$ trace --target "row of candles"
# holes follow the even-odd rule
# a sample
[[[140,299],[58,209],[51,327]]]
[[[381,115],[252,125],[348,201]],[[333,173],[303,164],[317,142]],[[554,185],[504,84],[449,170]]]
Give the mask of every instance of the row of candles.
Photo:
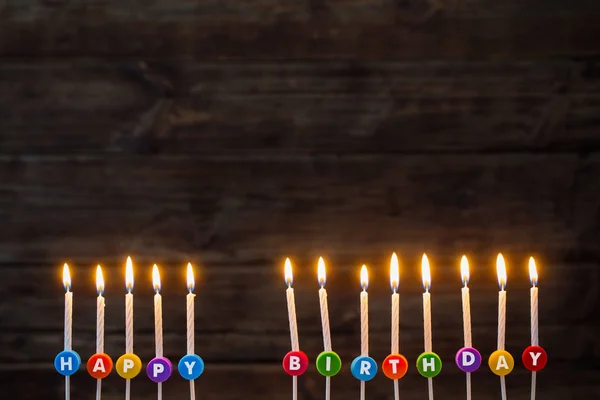
[[[382,364],[383,373],[394,382],[394,399],[399,400],[399,389],[398,380],[404,376],[408,367],[405,357],[399,354],[399,264],[397,255],[393,253],[390,260],[391,312],[391,353]],[[506,400],[505,376],[513,370],[514,359],[505,349],[506,295],[507,277],[505,259],[499,253],[495,261],[499,287],[498,304],[498,333],[497,350],[489,356],[488,364],[491,370],[500,377],[501,399]],[[417,358],[417,368],[420,374],[428,379],[428,388],[429,400],[433,400],[433,378],[440,372],[442,363],[438,355],[432,352],[431,303],[431,271],[428,256],[423,253],[421,265],[423,289],[424,352]],[[460,264],[463,320],[464,346],[456,355],[456,363],[460,369],[466,373],[466,399],[471,400],[471,372],[475,371],[481,363],[481,355],[472,345],[469,281],[470,277],[469,264],[466,256],[462,256]],[[297,378],[307,370],[308,357],[300,350],[296,317],[292,267],[291,261],[286,258],[284,270],[290,332],[291,350],[283,360],[284,369],[292,376],[292,399],[297,400]],[[317,270],[324,350],[316,359],[317,370],[326,378],[325,399],[329,400],[331,388],[330,380],[341,368],[341,361],[336,353],[332,351],[327,300],[325,262],[319,257]],[[531,320],[531,345],[523,352],[522,360],[526,368],[532,371],[531,392],[531,400],[535,400],[536,392],[536,373],[545,367],[548,355],[538,342],[538,275],[534,258],[530,256],[528,264],[531,285],[530,296]],[[364,264],[361,269],[360,317],[361,337],[361,355],[354,360],[351,366],[351,372],[360,382],[360,399],[365,400],[365,382],[373,378],[378,367],[373,359],[368,356],[368,269]]]
[[[391,333],[391,353],[382,364],[383,373],[394,381],[394,399],[399,400],[398,380],[405,374],[408,366],[405,358],[399,354],[399,263],[395,252],[390,259],[390,284],[392,292],[391,311],[392,322]],[[441,360],[432,350],[431,309],[431,276],[429,259],[423,254],[421,266],[423,286],[424,353],[417,359],[417,368],[422,375],[428,378],[429,399],[433,400],[433,387],[432,378],[438,374],[441,367]],[[130,379],[138,375],[142,367],[141,360],[133,352],[133,293],[134,282],[132,261],[129,256],[126,263],[125,330],[127,352],[116,361],[117,373],[126,380],[125,399],[130,399]],[[326,377],[325,399],[330,399],[330,380],[341,368],[341,359],[332,351],[327,300],[325,262],[320,257],[317,270],[324,349],[316,361],[318,371]],[[512,370],[514,363],[511,355],[504,350],[505,339],[506,287],[507,278],[504,257],[499,253],[496,264],[499,285],[498,332],[498,350],[490,355],[489,366],[501,378],[501,397],[506,400],[506,390],[504,376]],[[471,373],[481,364],[481,356],[472,346],[469,283],[469,263],[464,255],[461,260],[462,299],[464,338],[464,348],[459,351],[456,360],[458,366],[466,372],[467,400],[471,398]],[[286,259],[284,270],[292,351],[285,356],[283,364],[284,368],[293,378],[293,400],[297,400],[297,377],[303,374],[308,365],[308,357],[300,351],[295,309],[292,268],[291,260]],[[63,283],[66,291],[65,300],[64,349],[55,359],[55,367],[65,378],[65,399],[70,400],[69,378],[78,368],[81,359],[72,349],[72,312],[73,296],[68,264],[63,267]],[[361,271],[360,313],[361,317],[361,355],[355,359],[351,367],[353,375],[360,380],[361,399],[365,399],[365,382],[373,378],[378,365],[368,356],[368,268],[363,265]],[[194,380],[204,371],[204,364],[201,358],[194,354],[194,290],[195,284],[192,266],[187,264],[187,355],[182,358],[178,365],[179,372],[183,378],[190,380],[190,399],[195,400]],[[156,357],[148,363],[146,370],[149,377],[158,384],[158,400],[162,398],[162,383],[168,379],[172,370],[171,362],[163,357],[161,284],[158,268],[155,264],[153,270]],[[104,282],[101,266],[96,269],[97,303],[97,323],[96,354],[89,358],[87,365],[88,372],[97,379],[96,400],[101,398],[101,380],[111,372],[113,365],[109,356],[104,353]],[[534,259],[530,257],[529,264],[531,287],[531,346],[524,352],[523,361],[532,372],[531,400],[535,399],[535,374],[546,364],[547,356],[538,345],[538,304],[537,271]],[[526,361],[526,354],[532,355]]]

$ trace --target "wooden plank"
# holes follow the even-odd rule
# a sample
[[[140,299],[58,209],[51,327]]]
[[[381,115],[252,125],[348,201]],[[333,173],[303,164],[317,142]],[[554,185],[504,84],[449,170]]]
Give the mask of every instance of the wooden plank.
[[[307,59],[390,60],[420,60],[424,59],[461,60],[493,60],[566,58],[599,55],[600,45],[595,38],[600,36],[599,16],[597,10],[574,9],[569,16],[566,9],[559,15],[525,17],[517,14],[484,18],[470,17],[452,17],[429,7],[422,12],[392,12],[373,18],[350,17],[344,20],[332,15],[312,16],[304,13],[291,18],[284,17],[269,21],[232,21],[204,20],[190,16],[178,19],[140,18],[137,13],[119,16],[104,15],[93,8],[89,10],[66,10],[53,17],[11,19],[9,12],[0,25],[0,57],[34,58],[52,56],[65,57],[146,58],[193,58],[205,60]]]
[[[204,399],[232,400],[243,398],[270,400],[280,399],[284,396],[291,396],[291,380],[281,369],[280,365],[261,365],[246,364],[222,366],[207,365],[204,375],[196,382],[196,394]],[[538,397],[550,400],[558,400],[568,398],[580,398],[600,396],[600,389],[595,380],[596,372],[590,369],[576,368],[560,364],[549,367],[538,375]],[[26,371],[14,371],[14,365],[7,365],[7,370],[2,371],[3,392],[18,395],[20,400],[58,400],[64,397],[63,391],[64,381],[56,372],[47,370],[32,371],[30,365]],[[444,399],[454,400],[464,398],[464,375],[458,373],[452,364],[434,379],[434,393],[443,394]],[[473,376],[473,397],[483,400],[496,400],[499,395],[499,378],[483,368]],[[311,365],[308,372],[299,379],[299,399],[306,400],[322,398],[324,390],[324,380]],[[339,375],[332,379],[332,399],[350,398],[357,395],[359,389],[357,381],[352,377],[347,364]],[[508,397],[515,400],[529,400],[530,374],[517,367],[507,379]],[[400,383],[400,395],[407,398],[419,398],[427,396],[427,383],[413,368],[409,368],[408,374]],[[72,377],[72,398],[83,399],[94,399],[96,382],[82,371]],[[369,398],[378,399],[392,398],[393,389],[390,381],[380,374],[367,384],[367,394]],[[163,398],[167,400],[184,398],[189,395],[189,383],[174,375],[163,387]],[[156,397],[156,385],[141,375],[132,382],[132,399]],[[113,373],[103,383],[103,399],[122,399],[124,391],[124,381]],[[43,394],[32,389],[33,381],[37,387],[44,388]]]
[[[338,63],[205,63],[187,62],[159,65],[62,61],[37,63],[7,63],[0,67],[0,153],[5,154],[97,154],[101,153],[226,154],[386,153],[544,151],[551,152],[586,151],[600,148],[598,133],[600,106],[600,84],[582,62],[426,63],[360,63],[351,65]]]
[[[287,254],[314,260],[321,253],[336,259],[378,263],[393,250],[408,255],[415,266],[421,251],[427,251],[442,263],[453,263],[463,252],[474,253],[487,266],[499,250],[522,261],[531,251],[558,262],[568,250],[591,251],[597,247],[581,246],[577,238],[592,221],[581,222],[583,215],[574,200],[595,189],[593,185],[574,186],[579,169],[586,165],[575,155],[526,155],[506,154],[485,156],[443,155],[438,156],[282,157],[119,157],[99,158],[29,157],[1,159],[0,217],[4,224],[0,236],[0,260],[5,263],[39,262],[57,265],[67,258],[86,265],[123,258],[129,253],[168,262],[201,256],[204,263],[266,261],[272,264]],[[598,165],[591,159],[589,169]]]

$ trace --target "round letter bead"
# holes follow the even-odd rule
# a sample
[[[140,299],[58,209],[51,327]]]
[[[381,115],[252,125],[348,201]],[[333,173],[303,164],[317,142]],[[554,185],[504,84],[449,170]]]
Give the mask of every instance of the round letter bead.
[[[201,357],[197,355],[193,354],[188,354],[181,358],[178,364],[178,370],[180,374],[184,379],[191,380],[197,379],[204,371],[204,363]]]
[[[547,362],[547,353],[542,347],[538,346],[530,346],[525,349],[522,355],[522,361],[525,367],[532,372],[536,372],[542,370],[546,366]]]
[[[291,351],[286,354],[283,360],[282,364],[284,369],[289,375],[294,376],[299,376],[305,373],[306,369],[307,371],[309,361],[307,356],[304,352],[300,351]]]
[[[351,371],[353,376],[359,380],[364,381],[368,381],[374,378],[377,372],[377,364],[373,358],[366,356],[357,356],[351,364]]]
[[[63,376],[70,376],[74,374],[79,368],[81,364],[81,360],[79,355],[74,351],[70,350],[66,350],[61,352],[55,357],[54,364],[55,369]]]
[[[316,365],[318,372],[325,376],[329,376],[330,377],[336,375],[340,371],[342,363],[340,358],[335,352],[331,351],[327,351],[320,353],[316,360]]]
[[[406,359],[403,355],[399,354],[389,354],[385,359],[382,364],[382,370],[385,376],[393,380],[401,379],[406,373],[408,369],[408,363]]]
[[[493,373],[499,376],[504,376],[509,374],[513,370],[514,366],[514,360],[511,354],[504,350],[497,350],[491,354],[488,361],[488,365]]]
[[[163,357],[156,357],[148,363],[146,368],[146,372],[149,378],[154,382],[158,383],[165,382],[170,376],[172,372],[172,364],[167,358]]]
[[[142,367],[142,363],[139,357],[133,353],[129,353],[121,356],[117,361],[115,367],[118,375],[125,379],[132,379],[136,377],[141,371]]]
[[[107,354],[101,353],[97,353],[90,357],[87,363],[87,371],[93,378],[98,379],[102,379],[108,376],[112,370],[113,366],[113,362],[111,358]]]
[[[482,360],[482,355],[474,348],[470,348],[466,347],[459,350],[456,355],[455,360],[458,367],[461,371],[466,372],[473,372],[477,370],[481,366]]]
[[[442,362],[440,358],[436,353],[430,352],[425,352],[418,357],[416,365],[419,372],[423,377],[429,378],[433,378],[439,374],[442,368]]]

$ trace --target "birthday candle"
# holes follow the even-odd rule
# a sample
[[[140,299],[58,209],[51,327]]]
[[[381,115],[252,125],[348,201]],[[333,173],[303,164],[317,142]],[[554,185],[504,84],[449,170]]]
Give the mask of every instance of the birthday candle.
[[[505,261],[501,253],[499,253],[497,257],[496,266],[499,286],[500,288],[498,299],[498,342],[497,344],[498,350],[505,350],[505,335],[506,313],[506,291],[507,277]],[[501,396],[502,400],[506,400],[506,392],[505,377],[500,375],[501,389]]]
[[[326,278],[325,264],[323,259],[321,256],[318,261],[318,282],[320,286],[319,293],[321,316],[324,347],[324,351],[329,352],[332,350],[331,345],[330,329],[327,298],[327,293],[325,288]],[[330,377],[326,375],[326,389],[325,400],[330,400]]]
[[[529,274],[532,287],[530,290],[531,322],[531,346],[539,346],[538,333],[538,289],[537,285],[538,281],[538,277],[537,270],[534,258],[530,256],[529,261]],[[531,400],[535,400],[536,396],[536,371],[532,371],[531,392]]]
[[[291,351],[299,351],[299,341],[297,323],[295,304],[295,299],[294,290],[292,287],[293,280],[292,265],[290,259],[287,257],[285,261],[284,272],[285,283],[287,284],[286,294],[288,314],[290,334],[291,346]],[[292,379],[293,383],[292,394],[292,399],[297,400],[297,376],[293,374]]]
[[[155,291],[154,302],[155,337],[155,358],[163,357],[163,340],[162,317],[162,298],[160,294],[161,286],[160,276],[157,265],[154,264],[152,273],[153,281],[153,286]],[[162,400],[162,383],[158,382],[157,396],[158,400]]]
[[[470,295],[468,285],[470,274],[468,261],[466,256],[464,254],[461,259],[461,263],[460,267],[461,271],[461,279],[464,286],[461,291],[462,295],[463,328],[464,338],[464,347],[468,348],[472,347],[471,321],[470,302]],[[466,394],[467,400],[471,400],[471,373],[466,371]]]
[[[193,355],[195,350],[194,310],[194,302],[195,294],[193,293],[195,286],[195,282],[193,270],[191,263],[187,263],[187,283],[188,293],[186,297],[187,323],[187,355]],[[195,386],[193,378],[190,382],[190,399],[195,400]]]
[[[422,280],[425,291],[423,294],[423,303],[424,335],[424,348],[426,353],[432,352],[432,339],[431,316],[431,297],[429,291],[431,287],[431,277],[429,261],[425,253],[422,257]],[[433,400],[433,383],[432,378],[428,378],[428,387],[429,399]]]
[[[98,264],[96,271],[96,286],[98,295],[97,300],[97,317],[96,340],[96,354],[100,354],[104,353],[104,334],[105,312],[105,300],[103,296],[104,288],[104,281],[101,266]],[[97,379],[97,383],[96,400],[100,400],[101,394],[101,379]]]
[[[126,263],[126,287],[127,293],[125,297],[126,309],[126,331],[125,329],[126,337],[126,354],[133,354],[133,296],[132,292],[134,287],[134,277],[131,257],[128,257]],[[126,386],[125,399],[130,400],[130,379],[126,379]]]
[[[361,286],[362,290],[360,294],[360,304],[361,326],[361,356],[368,356],[369,343],[368,342],[368,295],[367,291],[368,285],[368,271],[366,265],[362,265],[360,276]],[[360,386],[360,396],[361,400],[365,400],[365,381],[361,379]]]
[[[390,263],[390,284],[392,292],[392,307],[391,330],[391,354],[399,354],[399,296],[398,292],[399,282],[399,262],[396,253],[393,252]],[[399,400],[399,384],[398,379],[394,379],[394,399]]]
[[[72,315],[73,295],[71,291],[71,279],[68,265],[65,263],[63,267],[63,284],[66,291],[65,296],[64,330],[64,350],[68,351],[72,350]],[[70,377],[65,375],[65,400],[70,400]]]

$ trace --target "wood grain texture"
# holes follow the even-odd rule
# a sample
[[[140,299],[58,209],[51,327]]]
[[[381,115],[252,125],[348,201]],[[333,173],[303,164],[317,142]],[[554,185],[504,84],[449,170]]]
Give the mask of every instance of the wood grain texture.
[[[594,64],[584,62],[424,63],[204,63],[190,62],[153,64],[82,61],[74,62],[55,61],[33,64],[14,62],[0,65],[0,154],[7,154],[216,154],[248,154],[383,153],[541,151],[554,152],[589,152],[600,148],[597,116],[600,112],[600,82]]]

